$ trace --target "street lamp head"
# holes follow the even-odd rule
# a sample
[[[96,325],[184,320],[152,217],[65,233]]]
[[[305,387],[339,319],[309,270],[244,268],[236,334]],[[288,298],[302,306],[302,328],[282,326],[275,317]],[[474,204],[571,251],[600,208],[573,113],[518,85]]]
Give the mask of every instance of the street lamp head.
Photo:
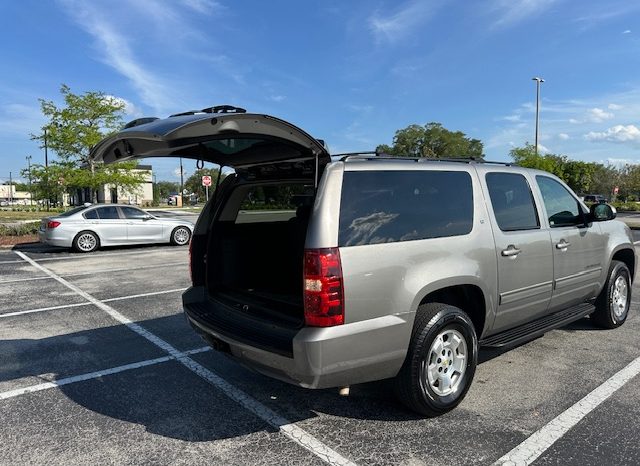
[[[546,81],[543,78],[539,77],[533,77],[532,80],[539,82],[537,83],[542,83]]]

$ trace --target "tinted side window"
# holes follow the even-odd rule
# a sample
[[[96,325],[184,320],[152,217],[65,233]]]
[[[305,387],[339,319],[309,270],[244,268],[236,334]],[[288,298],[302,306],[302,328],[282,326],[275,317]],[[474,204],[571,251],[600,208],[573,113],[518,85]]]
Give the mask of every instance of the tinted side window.
[[[147,214],[144,212],[138,209],[131,207],[121,207],[121,210],[126,218],[129,219],[141,219],[145,218]]]
[[[563,185],[552,179],[547,177],[538,175],[536,179],[542,195],[551,228],[552,227],[577,225],[583,223],[582,212],[577,201]]]
[[[514,173],[487,173],[486,178],[487,186],[490,194],[491,202],[498,225],[502,231],[510,231],[531,229],[535,229],[539,228],[539,222],[531,190],[527,181],[523,175]]]
[[[344,175],[342,190],[338,241],[340,246],[350,246],[403,241],[468,234],[472,230],[473,220],[473,200],[471,176],[465,172],[431,171],[346,171]]]
[[[110,206],[108,207],[101,207],[97,209],[96,210],[100,219],[119,219],[119,215],[116,207],[114,206]]]
[[[96,209],[88,211],[84,214],[83,215],[85,219],[98,219],[98,214]]]

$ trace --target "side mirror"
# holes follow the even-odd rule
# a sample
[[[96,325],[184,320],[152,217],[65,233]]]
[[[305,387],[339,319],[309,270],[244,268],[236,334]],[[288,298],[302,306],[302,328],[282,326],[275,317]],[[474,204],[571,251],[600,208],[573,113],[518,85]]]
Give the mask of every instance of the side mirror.
[[[143,216],[143,220],[145,221],[149,220],[153,218],[150,214],[146,214],[148,215]]]
[[[597,222],[602,221],[606,221],[611,220],[616,218],[617,212],[614,206],[604,203],[599,203],[597,204],[592,204],[590,207],[590,216],[591,220]]]

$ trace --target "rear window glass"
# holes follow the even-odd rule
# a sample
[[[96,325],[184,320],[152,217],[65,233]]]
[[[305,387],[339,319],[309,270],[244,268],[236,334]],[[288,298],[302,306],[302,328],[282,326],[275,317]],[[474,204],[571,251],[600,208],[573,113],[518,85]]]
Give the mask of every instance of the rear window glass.
[[[241,204],[236,223],[244,223],[286,221],[296,217],[309,216],[314,198],[314,186],[302,184],[280,184],[278,185],[270,185],[254,186],[248,191]]]
[[[356,171],[344,173],[339,228],[339,246],[350,246],[393,242],[462,235],[467,234],[472,230],[473,220],[473,202],[471,177],[467,172],[441,171],[424,171]]]
[[[87,208],[86,206],[80,206],[60,214],[59,213],[58,217],[67,217],[75,214]]]

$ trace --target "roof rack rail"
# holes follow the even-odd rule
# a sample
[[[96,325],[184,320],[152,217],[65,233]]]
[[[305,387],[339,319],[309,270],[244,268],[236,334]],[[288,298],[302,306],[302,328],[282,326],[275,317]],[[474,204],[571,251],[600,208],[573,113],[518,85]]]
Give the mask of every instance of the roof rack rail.
[[[417,157],[411,157],[393,156],[388,154],[371,151],[372,152],[360,152],[337,154],[334,157],[341,157],[339,161],[346,161],[351,159],[364,160],[407,160],[424,163],[443,162],[468,163],[479,163],[494,164],[508,166],[513,166],[514,164],[509,162],[489,161],[477,157],[443,158]]]
[[[221,105],[217,106],[209,107],[199,110],[192,110],[174,114],[173,114],[168,117],[173,117],[189,115],[193,115],[199,113],[246,113],[246,109],[229,105]]]

